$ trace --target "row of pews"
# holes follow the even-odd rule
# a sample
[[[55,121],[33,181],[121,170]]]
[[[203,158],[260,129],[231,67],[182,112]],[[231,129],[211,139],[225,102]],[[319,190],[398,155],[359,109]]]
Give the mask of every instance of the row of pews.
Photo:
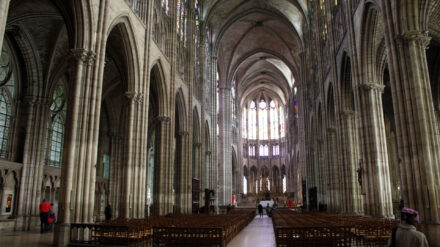
[[[393,228],[397,226],[398,222],[392,219],[367,217],[356,215],[348,215],[321,213],[316,212],[308,213],[298,213],[287,210],[278,210],[273,212],[273,222],[276,241],[278,247],[295,246],[383,246],[387,246],[388,239],[390,238]]]
[[[224,247],[231,240],[245,227],[250,223],[255,216],[255,210],[232,210],[231,213],[212,216],[206,215],[179,215],[170,217],[166,216],[153,216],[142,219],[117,219],[104,222],[100,224],[71,224],[70,241],[69,246],[73,247],[82,246],[104,246],[108,245],[121,246],[212,246]]]

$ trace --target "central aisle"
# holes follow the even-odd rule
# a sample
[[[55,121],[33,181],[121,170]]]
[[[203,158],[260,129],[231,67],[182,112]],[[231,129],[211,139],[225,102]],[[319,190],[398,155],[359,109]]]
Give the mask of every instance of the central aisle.
[[[272,218],[265,216],[261,218],[257,215],[252,222],[239,233],[226,247],[241,247],[245,246],[260,247],[274,247],[276,246],[272,222]]]

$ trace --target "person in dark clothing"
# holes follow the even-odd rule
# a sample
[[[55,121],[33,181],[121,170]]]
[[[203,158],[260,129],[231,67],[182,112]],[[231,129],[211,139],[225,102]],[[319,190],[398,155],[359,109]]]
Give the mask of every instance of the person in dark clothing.
[[[258,211],[261,219],[262,216],[263,218],[263,207],[260,203],[258,206]]]
[[[41,233],[44,233],[48,228],[48,224],[49,212],[51,208],[50,204],[43,200],[41,204],[40,205],[40,216],[41,226],[40,224]]]
[[[269,204],[268,202],[266,208],[266,212],[269,218],[270,216],[271,218],[271,209],[269,205]]]
[[[106,220],[110,220],[112,217],[112,209],[111,204],[109,201],[105,209],[105,218]]]

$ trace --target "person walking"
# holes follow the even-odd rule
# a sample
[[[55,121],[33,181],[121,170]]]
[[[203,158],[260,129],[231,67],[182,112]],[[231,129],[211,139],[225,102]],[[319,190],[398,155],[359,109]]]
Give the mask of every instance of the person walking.
[[[105,209],[105,218],[106,220],[110,220],[112,217],[112,209],[111,204],[109,201]]]
[[[263,207],[260,203],[258,206],[258,212],[260,216],[260,218],[263,217]]]
[[[40,219],[41,223],[40,227],[41,233],[44,233],[47,229],[48,231],[48,224],[49,212],[51,208],[50,204],[45,201],[45,199],[44,198],[42,202],[40,205]]]
[[[271,209],[269,205],[269,204],[268,202],[266,208],[266,212],[269,218],[270,216],[271,218]]]
[[[393,230],[391,239],[389,240],[388,245],[390,247],[428,247],[428,243],[426,237],[423,233],[416,230],[416,228],[419,222],[419,214],[416,210],[404,207],[401,211],[401,222],[398,227]]]
[[[50,205],[51,207],[49,211],[48,221],[49,229],[52,232],[54,228],[54,224],[56,223],[56,215],[54,211],[54,205],[52,202]]]

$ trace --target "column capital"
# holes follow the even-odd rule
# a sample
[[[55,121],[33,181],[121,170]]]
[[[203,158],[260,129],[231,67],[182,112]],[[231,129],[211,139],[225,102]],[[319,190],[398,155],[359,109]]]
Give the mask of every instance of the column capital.
[[[343,110],[341,113],[342,116],[347,117],[351,117],[355,115],[355,112],[351,110]]]
[[[402,34],[396,36],[396,40],[399,45],[406,44],[411,42],[415,42],[422,47],[422,48],[427,49],[431,39],[432,38],[428,36],[428,32],[423,32],[416,30],[409,30],[411,31],[407,31]]]
[[[189,136],[189,132],[187,131],[180,131],[176,134],[180,137],[188,137]]]
[[[332,127],[328,127],[327,130],[327,132],[332,133],[336,133],[336,128]]]
[[[89,52],[86,50],[82,48],[78,48],[74,49],[71,49],[70,52],[71,57],[77,60],[80,60],[85,63],[88,62],[89,58]]]
[[[166,116],[157,116],[155,120],[159,122],[169,122],[171,120],[170,117]]]
[[[385,88],[385,85],[380,84],[376,83],[364,83],[358,86],[365,91],[374,91],[378,92],[383,93]]]
[[[198,142],[196,143],[193,144],[193,145],[198,148],[200,148],[202,145],[202,143]]]
[[[51,100],[50,98],[35,96],[27,96],[23,97],[23,103],[33,106],[34,105],[42,105],[42,104],[46,105],[50,107]]]
[[[93,65],[95,63],[96,59],[96,53],[92,51],[89,51],[87,54],[87,59],[86,57],[87,62],[89,65]]]

